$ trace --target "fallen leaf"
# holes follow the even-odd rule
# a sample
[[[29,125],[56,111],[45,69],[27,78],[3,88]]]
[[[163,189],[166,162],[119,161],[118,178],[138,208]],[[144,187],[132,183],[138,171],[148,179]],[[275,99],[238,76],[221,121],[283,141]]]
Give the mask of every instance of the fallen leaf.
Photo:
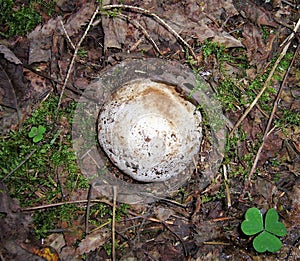
[[[249,0],[236,0],[235,2],[234,0],[234,5],[236,8],[244,18],[248,19],[251,23],[256,24],[260,27],[261,25],[265,25],[273,27],[277,27],[278,25],[274,20],[272,17],[270,12],[261,7],[257,5],[253,2]]]
[[[5,112],[3,116],[1,114],[0,121],[0,133],[3,133],[7,131],[14,125],[20,124],[22,116],[21,113],[21,106],[26,99],[27,91],[28,91],[27,84],[23,74],[23,67],[21,61],[15,56],[13,52],[3,45],[0,45],[0,104],[4,107],[3,111]]]
[[[54,54],[52,52],[52,48],[57,49],[56,45],[55,47],[51,46],[56,42],[54,39],[57,35],[62,36],[66,38],[63,28],[61,24],[62,22],[64,25],[64,27],[69,37],[71,37],[79,32],[86,23],[88,23],[94,11],[95,7],[94,3],[87,3],[80,9],[74,14],[70,16],[66,22],[62,21],[62,17],[60,16],[49,20],[46,24],[37,26],[28,36],[30,43],[30,49],[28,61],[29,64],[43,62],[47,62],[51,60]]]
[[[17,200],[10,197],[7,189],[5,185],[0,182],[0,240],[1,257],[5,259],[2,260],[32,260],[30,257],[31,255],[21,248],[16,242],[20,241],[24,241],[27,237],[30,227],[32,220],[31,214],[27,213],[21,211],[19,204]]]
[[[26,91],[27,86],[23,74],[22,63],[14,54],[14,53],[5,46],[0,44],[0,87],[1,91],[4,95],[0,98],[1,104],[7,106],[15,108],[13,109],[18,109],[18,102],[24,98]]]
[[[37,26],[28,36],[29,42],[30,42],[29,47],[30,51],[29,52],[28,62],[29,64],[41,62],[46,62],[50,61],[52,54],[51,55],[52,41],[53,35],[55,31],[59,25],[59,20],[62,17],[58,17],[54,19],[50,19],[46,24],[42,26],[42,25]]]
[[[76,34],[80,31],[82,30],[82,26],[86,25],[90,20],[91,17],[95,10],[95,4],[92,2],[88,3],[87,3],[74,14],[69,17],[65,24],[65,28],[67,32],[70,37]]]
[[[98,230],[88,235],[80,242],[78,247],[77,249],[77,253],[80,255],[87,253],[94,250],[99,247],[106,243],[106,242],[110,237],[110,230],[108,229],[103,228],[102,230]]]
[[[127,28],[127,23],[123,20],[119,18],[111,18],[104,16],[102,16],[102,23],[104,34],[104,52],[106,52],[107,48],[114,48],[121,49],[123,44],[125,43]]]

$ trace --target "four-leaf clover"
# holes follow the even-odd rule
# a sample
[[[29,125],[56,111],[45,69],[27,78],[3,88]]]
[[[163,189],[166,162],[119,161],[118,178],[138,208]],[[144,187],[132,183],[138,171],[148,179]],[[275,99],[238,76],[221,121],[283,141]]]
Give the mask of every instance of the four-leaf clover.
[[[281,248],[282,244],[280,240],[277,236],[285,236],[287,232],[284,224],[278,221],[278,214],[274,208],[269,209],[265,217],[265,224],[263,224],[263,218],[261,212],[256,208],[249,208],[245,215],[245,220],[242,222],[241,227],[242,231],[247,235],[254,235],[258,234],[253,241],[253,246],[257,252],[261,252],[260,253],[268,251],[271,252],[276,252]]]
[[[32,127],[28,135],[31,138],[33,138],[33,142],[36,142],[34,143],[41,141],[43,138],[43,134],[45,133],[46,129],[44,126],[39,125],[38,127]]]

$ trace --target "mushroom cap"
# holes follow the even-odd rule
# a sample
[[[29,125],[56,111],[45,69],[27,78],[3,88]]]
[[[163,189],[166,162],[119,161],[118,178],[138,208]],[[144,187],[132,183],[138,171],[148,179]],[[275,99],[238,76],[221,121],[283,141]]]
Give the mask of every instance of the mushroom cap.
[[[194,157],[199,153],[202,136],[202,130],[201,126],[202,118],[200,113],[194,105],[178,93],[173,85],[155,82],[147,79],[138,79],[125,84],[114,92],[109,100],[102,107],[99,113],[98,120],[98,140],[100,145],[112,162],[115,165],[122,171],[137,181],[146,182],[165,181],[185,170],[191,163]]]

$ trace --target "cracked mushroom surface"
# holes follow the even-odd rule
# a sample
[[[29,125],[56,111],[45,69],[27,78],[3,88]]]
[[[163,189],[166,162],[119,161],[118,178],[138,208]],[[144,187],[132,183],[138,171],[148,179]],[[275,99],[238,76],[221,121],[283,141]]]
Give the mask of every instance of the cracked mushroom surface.
[[[137,181],[146,182],[165,181],[180,173],[192,162],[193,158],[199,151],[202,138],[202,130],[201,125],[202,117],[196,106],[180,95],[173,86],[144,79],[137,79],[126,84],[113,93],[110,100],[104,104],[99,114],[98,121],[98,140],[100,145],[115,166]]]

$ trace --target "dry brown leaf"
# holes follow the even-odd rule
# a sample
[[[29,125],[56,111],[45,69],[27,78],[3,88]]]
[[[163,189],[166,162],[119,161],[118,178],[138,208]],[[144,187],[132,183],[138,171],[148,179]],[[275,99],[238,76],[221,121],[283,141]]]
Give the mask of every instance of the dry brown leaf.
[[[15,56],[13,52],[9,50],[6,46],[0,44],[0,88],[3,95],[0,100],[3,105],[11,107],[17,109],[18,107],[18,103],[24,98],[26,91],[26,83],[23,74],[23,70],[21,61]]]
[[[128,29],[127,23],[123,20],[118,18],[110,18],[103,16],[102,19],[102,23],[104,34],[104,51],[106,51],[108,47],[109,48],[114,48],[121,49],[123,44],[125,43],[126,35],[126,33]]]
[[[95,4],[92,2],[88,3],[86,3],[79,11],[72,15],[70,17],[65,24],[65,28],[67,32],[70,37],[76,34],[81,30],[82,30],[82,26],[86,25],[90,20],[91,17],[95,10]]]
[[[106,243],[106,242],[110,237],[110,230],[105,228],[98,230],[86,236],[79,244],[79,245],[77,249],[77,253],[80,255],[87,253],[94,250],[99,247]]]
[[[56,29],[59,25],[58,20],[59,22],[60,17],[59,17],[55,19],[50,19],[46,24],[42,26],[42,25],[37,26],[28,36],[28,38],[30,42],[29,46],[30,46],[28,61],[29,64],[41,62],[46,62],[50,61],[51,57],[52,38],[54,33]]]
[[[2,260],[31,260],[32,256],[24,250],[22,250],[16,242],[25,240],[28,234],[32,219],[31,215],[20,210],[19,202],[15,199],[11,198],[5,185],[0,182],[0,232],[0,241],[1,257],[5,259]]]
[[[262,8],[251,1],[249,0],[237,0],[233,2],[236,8],[244,18],[248,19],[251,23],[256,24],[260,27],[261,25],[265,25],[273,27],[277,27],[278,25],[274,20],[272,17],[270,12]]]
[[[59,16],[54,19],[50,19],[46,24],[37,26],[28,36],[30,43],[30,48],[28,62],[29,64],[43,62],[47,62],[51,60],[55,54],[52,53],[52,51],[54,40],[54,36],[58,35],[66,38],[61,23],[63,17]],[[94,3],[86,3],[79,11],[74,14],[70,16],[66,23],[64,23],[64,27],[69,37],[71,37],[79,32],[86,23],[88,23],[94,11],[95,7]],[[54,50],[58,48],[55,45]]]
[[[145,2],[141,2],[139,7],[143,8],[148,11],[159,16],[179,34],[188,41],[192,39],[203,43],[207,38],[212,40],[223,44],[227,47],[243,47],[241,41],[227,34],[221,25],[217,25],[212,21],[220,21],[221,16],[227,19],[238,14],[231,0],[223,0],[199,2],[188,0],[183,3],[180,1],[159,3],[158,1]],[[124,21],[115,26],[115,22],[119,19],[113,18],[108,19],[104,17],[102,24],[105,36],[105,48],[120,48],[125,45],[130,45],[134,41],[138,41],[141,35],[136,33],[137,29],[131,32],[129,27]],[[157,44],[163,44],[162,51],[167,46],[171,46],[177,41],[171,33],[152,19],[145,15],[137,15],[130,11],[129,16],[133,19],[141,24],[151,36]],[[126,33],[129,40],[125,39]],[[133,4],[130,0],[127,4]]]
[[[23,69],[21,61],[15,56],[13,52],[9,50],[6,46],[0,44],[0,102],[3,107],[4,115],[0,115],[0,133],[5,132],[10,129],[12,125],[17,125],[21,120],[21,112],[20,108],[23,103],[26,99],[27,92],[28,90],[26,81],[23,74]]]
[[[250,65],[256,65],[256,66],[259,72],[264,66],[265,62],[269,60],[273,54],[272,51],[273,44],[276,39],[276,35],[272,34],[271,33],[265,45],[261,31],[258,27],[252,24],[249,23],[244,26],[243,31],[243,35],[244,39],[242,42],[245,47],[247,50],[247,58],[249,62],[250,60]]]

